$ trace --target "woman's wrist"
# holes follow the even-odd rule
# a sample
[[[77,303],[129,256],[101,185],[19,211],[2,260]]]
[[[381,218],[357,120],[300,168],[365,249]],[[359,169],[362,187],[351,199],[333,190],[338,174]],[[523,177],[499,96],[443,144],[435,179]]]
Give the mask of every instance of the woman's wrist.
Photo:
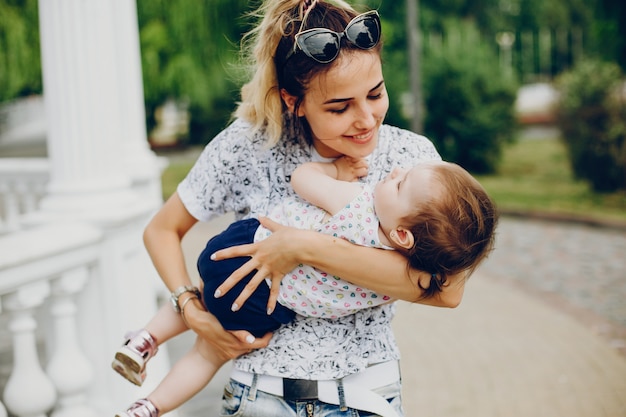
[[[315,266],[318,262],[321,253],[328,248],[330,237],[321,233],[313,231],[297,229],[293,229],[295,233],[291,234],[289,245],[292,251],[297,255],[297,263]]]
[[[182,313],[182,307],[183,302],[187,301],[189,297],[193,297],[200,298],[201,296],[199,289],[197,287],[190,285],[187,285],[179,287],[171,293],[170,300],[174,309],[178,313]]]
[[[181,302],[181,310],[180,314],[183,321],[188,328],[192,329],[196,328],[195,323],[197,323],[198,316],[198,312],[202,313],[206,313],[205,306],[199,298],[194,295],[190,295]]]

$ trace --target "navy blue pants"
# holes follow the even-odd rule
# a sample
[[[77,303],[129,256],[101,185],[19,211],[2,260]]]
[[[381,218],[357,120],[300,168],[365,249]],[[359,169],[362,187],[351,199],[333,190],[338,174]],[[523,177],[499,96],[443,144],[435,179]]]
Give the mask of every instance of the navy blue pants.
[[[247,219],[232,223],[227,229],[214,237],[209,241],[198,259],[197,265],[200,276],[204,283],[203,297],[207,310],[217,317],[226,330],[247,330],[256,337],[260,337],[267,333],[275,330],[282,324],[287,323],[294,318],[295,313],[278,303],[272,315],[267,315],[267,304],[270,292],[267,284],[262,282],[239,310],[235,312],[231,311],[232,304],[256,272],[256,270],[249,274],[237,284],[226,294],[219,298],[214,298],[214,292],[232,273],[250,259],[249,257],[241,257],[215,261],[210,259],[211,254],[221,249],[239,245],[253,243],[254,235],[260,223],[257,219]]]

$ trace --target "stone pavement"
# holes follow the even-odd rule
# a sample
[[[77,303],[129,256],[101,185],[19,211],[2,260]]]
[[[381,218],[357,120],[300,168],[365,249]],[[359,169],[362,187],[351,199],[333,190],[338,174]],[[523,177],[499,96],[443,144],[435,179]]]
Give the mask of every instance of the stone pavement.
[[[470,279],[462,304],[457,309],[442,309],[400,302],[394,326],[402,354],[405,417],[626,417],[626,231],[575,224],[504,217],[499,228],[496,248],[488,260]],[[229,369],[227,365],[209,386],[179,410],[179,417],[211,417],[219,415],[219,400]],[[194,272],[193,261],[208,236],[222,229],[230,218],[196,227],[184,242],[190,270]],[[191,345],[192,334],[170,342],[170,356],[175,360]]]

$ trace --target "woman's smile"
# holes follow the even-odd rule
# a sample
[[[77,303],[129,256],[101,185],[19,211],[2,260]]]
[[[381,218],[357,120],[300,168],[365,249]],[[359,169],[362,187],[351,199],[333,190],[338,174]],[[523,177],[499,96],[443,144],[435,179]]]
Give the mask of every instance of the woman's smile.
[[[345,136],[347,140],[348,139],[358,144],[365,144],[372,140],[374,136],[375,129],[373,129],[362,133],[350,136]]]

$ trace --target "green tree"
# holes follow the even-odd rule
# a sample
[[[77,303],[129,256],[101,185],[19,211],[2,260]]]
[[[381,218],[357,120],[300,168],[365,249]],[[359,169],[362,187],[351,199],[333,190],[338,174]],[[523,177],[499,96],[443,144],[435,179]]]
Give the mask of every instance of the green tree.
[[[242,17],[248,3],[242,0],[191,1],[187,0],[148,0],[138,2],[138,7],[146,110],[149,128],[154,126],[154,110],[168,98],[188,103],[191,116],[190,143],[204,143],[225,126],[238,98],[238,84],[235,64],[238,52],[238,42],[247,26]]]
[[[41,93],[42,89],[38,20],[38,9],[36,0],[0,0],[0,101],[7,101],[22,96]]]
[[[595,60],[586,60],[579,63],[574,69],[563,74],[556,80],[561,96],[559,105],[558,120],[569,155],[574,174],[578,178],[588,180],[596,192],[613,191],[626,188],[626,97],[624,97],[624,78],[619,66],[614,63],[607,63]]]
[[[434,142],[444,159],[456,162],[472,172],[482,174],[495,172],[504,145],[512,141],[516,127],[514,115],[514,104],[517,88],[515,80],[501,71],[494,50],[483,42],[474,24],[466,23],[453,29],[448,29],[448,33],[458,31],[456,35],[436,47],[425,48],[424,61],[424,83],[426,116],[425,121],[425,132]]]
[[[595,3],[595,18],[591,24],[591,35],[594,40],[594,50],[600,58],[606,61],[616,61],[621,67],[622,71],[626,71],[626,2],[622,1],[608,0],[597,0]]]

